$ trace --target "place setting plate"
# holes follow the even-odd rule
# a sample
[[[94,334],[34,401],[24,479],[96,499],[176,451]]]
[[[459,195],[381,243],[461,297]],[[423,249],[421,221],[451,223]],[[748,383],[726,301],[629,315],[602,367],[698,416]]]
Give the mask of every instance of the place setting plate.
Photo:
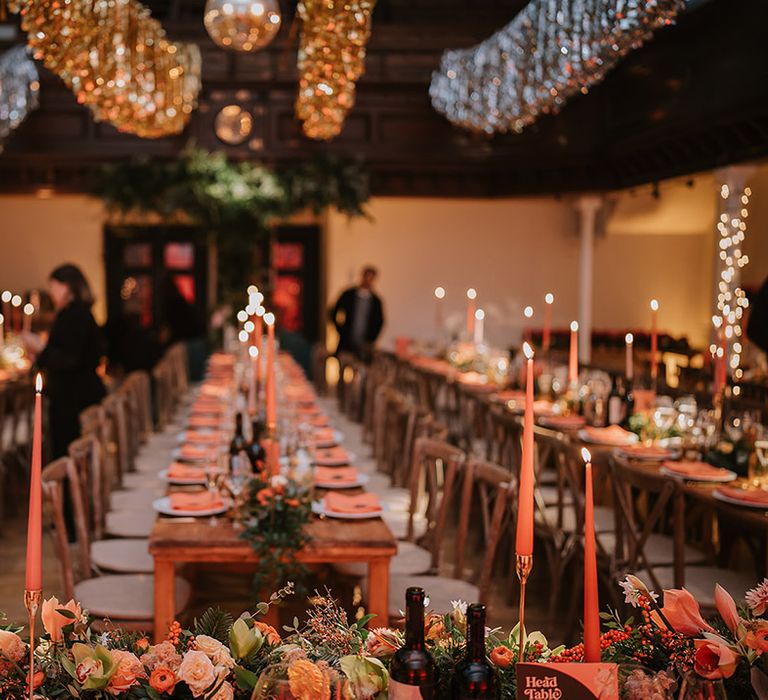
[[[322,455],[323,450],[322,448],[317,451],[321,454],[310,454],[310,458],[313,464],[320,466],[326,466],[330,467],[337,466],[345,466],[353,464],[356,459],[356,453],[346,451],[346,455],[343,459],[340,455],[337,459],[333,459],[331,455],[326,458]]]
[[[185,510],[173,509],[171,506],[170,498],[166,496],[155,500],[152,504],[153,509],[160,514],[175,517],[208,517],[226,513],[233,505],[232,499],[227,498],[223,498],[223,503],[219,507],[201,510]]]
[[[322,501],[314,501],[312,504],[312,512],[317,515],[330,518],[345,520],[361,520],[379,518],[387,509],[386,504],[382,504],[380,509],[376,511],[369,511],[358,513],[347,513],[331,511],[326,510]]]
[[[759,510],[768,511],[768,501],[763,502],[751,501],[730,496],[718,489],[713,490],[713,497],[718,500],[730,504],[743,507],[751,508]]]
[[[369,479],[369,475],[362,473],[358,473],[357,478],[354,482],[325,481],[321,482],[317,481],[314,482],[315,487],[330,490],[337,490],[357,488],[361,487],[368,483]]]
[[[583,442],[591,444],[609,447],[616,447],[620,448],[635,444],[639,441],[639,437],[633,433],[628,435],[621,440],[615,438],[606,439],[602,439],[589,433],[586,429],[582,429],[578,431],[578,436]]]

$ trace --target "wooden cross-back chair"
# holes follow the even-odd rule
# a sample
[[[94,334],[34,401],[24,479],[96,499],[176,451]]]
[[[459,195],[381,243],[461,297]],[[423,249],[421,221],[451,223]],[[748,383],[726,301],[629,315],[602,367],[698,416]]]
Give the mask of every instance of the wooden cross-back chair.
[[[108,423],[109,438],[114,450],[115,481],[118,486],[122,486],[123,476],[131,470],[132,458],[129,445],[129,438],[125,402],[125,398],[116,392],[107,396],[102,402]]]
[[[157,431],[163,431],[170,421],[173,413],[172,397],[173,393],[173,389],[172,370],[166,357],[163,357],[152,370],[155,422]]]
[[[490,408],[486,415],[487,426],[486,431],[486,459],[506,467],[510,471],[516,473],[519,469],[521,454],[522,432],[522,423],[519,417],[508,410],[503,406],[497,405]]]
[[[136,423],[139,441],[140,444],[145,444],[153,427],[152,418],[151,395],[151,384],[149,374],[141,369],[128,374],[123,386],[134,395],[132,406],[136,412]]]
[[[69,444],[68,453],[77,471],[81,489],[81,498],[86,525],[97,539],[102,539],[104,531],[105,506],[108,502],[110,485],[102,482],[104,471],[103,467],[101,445],[95,433],[91,433],[83,436]]]
[[[42,474],[43,497],[52,517],[56,552],[60,563],[65,599],[75,599],[96,618],[109,618],[117,625],[130,629],[152,630],[154,598],[153,593],[153,577],[149,574],[112,574],[94,577],[90,546],[90,539],[84,511],[79,473],[73,461],[67,456],[54,461],[45,467]],[[74,568],[64,513],[64,490],[69,489],[76,540],[74,550],[78,567]],[[187,583],[179,579],[176,583],[176,598],[180,610],[190,598],[190,589]]]

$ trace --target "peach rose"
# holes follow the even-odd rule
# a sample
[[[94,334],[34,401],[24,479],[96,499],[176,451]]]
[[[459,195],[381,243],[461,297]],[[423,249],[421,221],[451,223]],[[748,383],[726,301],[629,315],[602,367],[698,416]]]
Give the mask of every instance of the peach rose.
[[[164,667],[157,667],[151,674],[149,680],[150,686],[158,693],[164,693],[173,694],[177,681],[175,674],[170,668]]]
[[[695,639],[694,670],[701,676],[708,679],[719,679],[728,678],[733,675],[738,664],[736,655],[723,640]]]
[[[693,595],[685,589],[664,590],[664,605],[662,609],[662,614],[676,632],[692,638],[704,631],[713,633],[713,628],[701,617],[699,605]],[[657,625],[662,629],[666,626],[655,610],[651,615]]]
[[[151,672],[160,667],[167,668],[176,673],[183,659],[172,642],[168,641],[163,642],[150,647],[146,653],[141,656],[141,660],[145,667]]]
[[[229,682],[224,682],[216,693],[216,694],[212,696],[210,700],[233,700],[234,696],[234,690],[232,686]]]
[[[0,677],[7,676],[13,667],[13,664],[22,660],[26,653],[26,647],[24,643],[18,635],[12,632],[5,630],[0,630]]]
[[[122,650],[112,650],[111,654],[116,664],[115,670],[111,677],[105,691],[116,696],[127,691],[133,686],[138,684],[140,679],[146,678],[145,670],[141,662],[133,653]]]
[[[233,668],[235,663],[228,648],[215,638],[205,635],[198,635],[195,639],[194,646],[197,650],[201,651],[207,655],[216,666],[223,666],[229,669]]]
[[[43,627],[50,637],[52,642],[58,642],[63,641],[62,628],[75,622],[81,618],[82,612],[80,605],[71,600],[65,605],[61,605],[55,596],[43,601],[41,608],[41,616]],[[56,612],[61,609],[67,610],[74,615],[74,619],[72,619],[58,612]]]
[[[187,684],[194,697],[198,697],[204,694],[204,692],[212,686],[216,679],[216,672],[213,664],[207,655],[203,651],[193,650],[185,653],[180,666],[177,672],[177,678],[181,681]]]
[[[501,645],[493,649],[490,654],[490,659],[493,664],[502,669],[506,668],[515,662],[515,655],[512,650],[508,647]]]
[[[275,628],[261,621],[254,621],[254,627],[259,630],[266,640],[268,644],[275,646],[279,645],[282,640]]]
[[[757,621],[748,631],[744,639],[744,644],[750,649],[760,654],[768,651],[768,621]]]

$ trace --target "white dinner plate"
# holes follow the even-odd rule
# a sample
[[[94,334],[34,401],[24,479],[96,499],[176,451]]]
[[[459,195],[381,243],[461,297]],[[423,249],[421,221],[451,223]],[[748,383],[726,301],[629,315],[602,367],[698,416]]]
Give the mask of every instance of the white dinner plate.
[[[352,452],[346,451],[347,459],[343,460],[335,461],[327,461],[317,462],[312,458],[312,463],[321,466],[333,467],[338,466],[344,466],[351,465],[355,462],[356,458],[356,454]],[[318,448],[321,450],[324,448]]]
[[[597,439],[593,439],[589,434],[589,433],[582,429],[578,434],[579,438],[584,442],[592,444],[601,445],[611,447],[620,447],[636,443],[639,439],[637,435],[633,434],[631,436],[627,436],[625,441],[621,443],[612,440],[608,441],[602,441]]]
[[[679,459],[681,455],[681,451],[664,448],[668,452],[664,455],[658,455],[637,453],[632,451],[626,450],[619,446],[616,450],[617,454],[625,458],[637,461],[656,462],[674,461]]]
[[[232,501],[227,498],[223,498],[223,506],[214,509],[186,511],[184,510],[175,510],[171,508],[169,497],[164,497],[154,500],[152,504],[155,511],[164,515],[179,517],[208,517],[225,513],[232,507]]]
[[[754,503],[734,498],[720,492],[720,491],[716,489],[712,492],[715,499],[731,504],[768,511],[768,506],[765,504]]]
[[[168,484],[181,485],[205,485],[207,482],[206,476],[200,479],[187,479],[176,477],[169,477],[167,468],[158,473],[158,478]]]
[[[191,463],[211,463],[212,461],[210,457],[190,458],[192,457],[183,457],[180,448],[175,448],[172,453],[173,459],[180,462]],[[216,450],[218,453],[219,449],[217,446]]]
[[[326,482],[321,482],[315,481],[315,486],[319,488],[337,490],[355,488],[363,486],[369,481],[368,475],[363,473],[358,473],[358,479],[354,482],[342,482],[342,483],[334,481]]]
[[[385,504],[382,504],[382,508],[378,511],[359,513],[342,513],[326,511],[322,501],[316,501],[312,503],[312,511],[316,514],[331,518],[347,520],[357,520],[377,518],[381,516],[386,509]]]
[[[726,483],[731,482],[738,478],[737,473],[728,470],[728,473],[720,476],[698,477],[687,476],[669,469],[665,467],[661,467],[660,472],[672,478],[682,481],[707,482],[712,483]],[[742,502],[738,500],[738,504],[742,505]],[[722,499],[727,500],[727,496]]]

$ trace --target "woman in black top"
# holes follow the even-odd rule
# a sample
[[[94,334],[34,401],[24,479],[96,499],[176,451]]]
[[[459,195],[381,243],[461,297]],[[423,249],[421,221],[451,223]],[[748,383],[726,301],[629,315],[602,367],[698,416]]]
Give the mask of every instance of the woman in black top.
[[[27,346],[32,353],[38,352],[37,365],[46,373],[46,391],[49,401],[49,411],[53,458],[67,455],[68,444],[80,436],[79,415],[82,410],[100,401],[105,395],[105,388],[96,370],[104,353],[104,344],[100,330],[91,313],[93,297],[87,281],[78,267],[66,264],[56,268],[49,277],[48,292],[57,313],[45,347],[41,349],[42,343],[34,336],[27,336]]]

